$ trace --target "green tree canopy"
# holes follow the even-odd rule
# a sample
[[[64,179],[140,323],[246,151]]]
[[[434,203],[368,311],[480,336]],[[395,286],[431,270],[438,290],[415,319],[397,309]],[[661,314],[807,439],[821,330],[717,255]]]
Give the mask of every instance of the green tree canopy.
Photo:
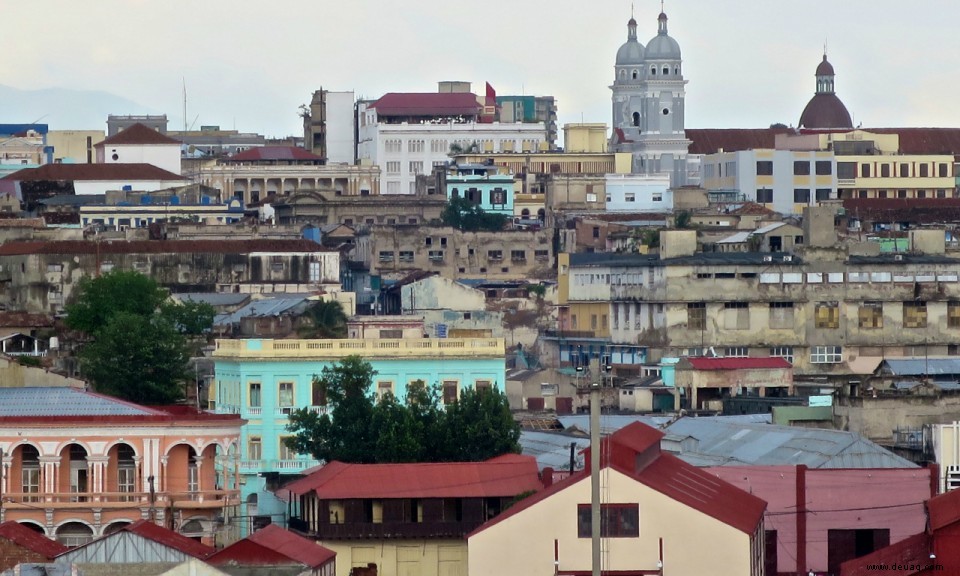
[[[336,301],[318,301],[305,310],[301,318],[301,324],[298,328],[298,335],[303,338],[314,338],[325,339],[346,337],[347,331],[347,316],[341,304]]]
[[[66,325],[72,329],[79,330],[91,335],[107,324],[111,316],[120,313],[129,313],[144,317],[153,316],[167,296],[166,291],[151,278],[133,271],[125,271],[116,269],[97,277],[84,276],[78,283],[72,297],[72,301],[66,307]]]
[[[160,314],[170,321],[175,328],[182,334],[189,336],[200,336],[209,331],[212,326],[216,311],[209,303],[189,301],[175,302],[168,300],[159,307]]]
[[[442,222],[446,225],[465,231],[499,231],[503,229],[509,219],[506,215],[486,212],[483,208],[462,197],[452,197],[448,202],[441,215]]]
[[[328,404],[332,409],[329,414],[319,415],[306,409],[297,410],[291,415],[287,430],[294,434],[285,440],[288,447],[299,453],[308,453],[320,460],[337,460],[351,463],[481,461],[509,452],[519,452],[519,426],[512,418],[506,396],[496,389],[464,389],[459,400],[448,406],[442,406],[440,390],[420,382],[410,383],[404,403],[388,393],[376,402],[370,392],[376,373],[369,364],[355,355],[326,368],[313,381],[325,389]]]

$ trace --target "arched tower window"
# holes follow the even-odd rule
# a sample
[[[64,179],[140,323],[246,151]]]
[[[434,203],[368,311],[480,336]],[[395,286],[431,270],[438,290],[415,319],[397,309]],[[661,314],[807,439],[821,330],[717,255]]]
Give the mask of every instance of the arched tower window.
[[[639,127],[640,125],[640,116],[639,112],[634,112],[632,116],[633,120],[633,126],[635,126]]]
[[[624,70],[620,70],[619,74],[619,78],[622,80],[626,78],[626,71]]]
[[[674,74],[676,75],[680,75],[680,67],[679,65],[675,65],[674,70]]]
[[[632,79],[637,79],[638,75],[638,71],[635,69],[633,70],[632,71]]]
[[[669,67],[667,66],[663,66],[662,70],[662,74],[665,75],[669,75]]]

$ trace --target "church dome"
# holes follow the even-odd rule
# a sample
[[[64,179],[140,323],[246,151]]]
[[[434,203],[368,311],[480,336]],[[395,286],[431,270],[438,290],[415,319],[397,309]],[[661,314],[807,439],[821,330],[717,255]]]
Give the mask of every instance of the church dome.
[[[616,65],[620,66],[639,65],[643,63],[644,57],[644,47],[637,39],[636,28],[637,30],[637,22],[632,16],[628,22],[628,37],[626,42],[619,48],[616,58]]]
[[[818,66],[815,74],[818,76],[834,76],[835,74],[833,66],[828,62],[827,57],[824,53],[822,62]]]
[[[647,43],[646,54],[647,59],[656,60],[681,60],[681,51],[678,42],[667,34],[667,17],[665,13],[661,13],[658,18],[658,34]]]
[[[833,93],[816,93],[804,109],[799,120],[799,127],[811,129],[842,128],[853,128],[850,114],[840,99]]]

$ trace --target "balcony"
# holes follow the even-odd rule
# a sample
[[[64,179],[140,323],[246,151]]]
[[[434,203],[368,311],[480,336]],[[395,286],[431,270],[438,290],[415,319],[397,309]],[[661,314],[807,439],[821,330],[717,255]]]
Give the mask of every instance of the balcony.
[[[378,358],[404,358],[431,359],[447,357],[471,357],[502,358],[506,350],[503,338],[454,338],[450,339],[353,339],[331,340],[279,340],[265,339],[217,340],[213,357],[238,359],[287,358],[303,358],[319,360],[337,360],[348,355],[361,355],[367,359]]]
[[[93,508],[112,509],[130,508],[131,505],[150,506],[150,492],[108,492],[83,494],[73,493],[13,493],[5,493],[1,502],[6,510],[25,510],[43,508],[70,510],[81,510]],[[153,505],[182,509],[199,508],[217,508],[226,505],[239,505],[239,490],[211,490],[209,491],[175,492],[155,492]]]
[[[312,459],[284,459],[262,460],[244,460],[240,462],[240,474],[255,474],[263,472],[279,472],[283,473],[298,472],[318,465],[319,461]]]
[[[328,524],[319,525],[317,531],[304,531],[311,537],[326,540],[373,539],[403,538],[408,539],[445,538],[461,538],[483,523],[479,521],[469,522],[437,522],[423,523],[401,522],[370,523]],[[291,518],[290,526],[306,528],[308,524],[297,518]]]

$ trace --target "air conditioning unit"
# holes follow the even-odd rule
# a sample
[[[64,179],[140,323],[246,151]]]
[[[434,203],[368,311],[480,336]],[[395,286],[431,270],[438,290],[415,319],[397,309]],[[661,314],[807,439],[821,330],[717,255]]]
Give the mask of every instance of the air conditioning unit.
[[[793,256],[791,255],[786,255],[785,257],[784,255],[782,260],[785,262],[792,262],[793,260]]]
[[[771,256],[764,256],[763,259],[764,262],[771,262],[773,261],[773,257]]]

